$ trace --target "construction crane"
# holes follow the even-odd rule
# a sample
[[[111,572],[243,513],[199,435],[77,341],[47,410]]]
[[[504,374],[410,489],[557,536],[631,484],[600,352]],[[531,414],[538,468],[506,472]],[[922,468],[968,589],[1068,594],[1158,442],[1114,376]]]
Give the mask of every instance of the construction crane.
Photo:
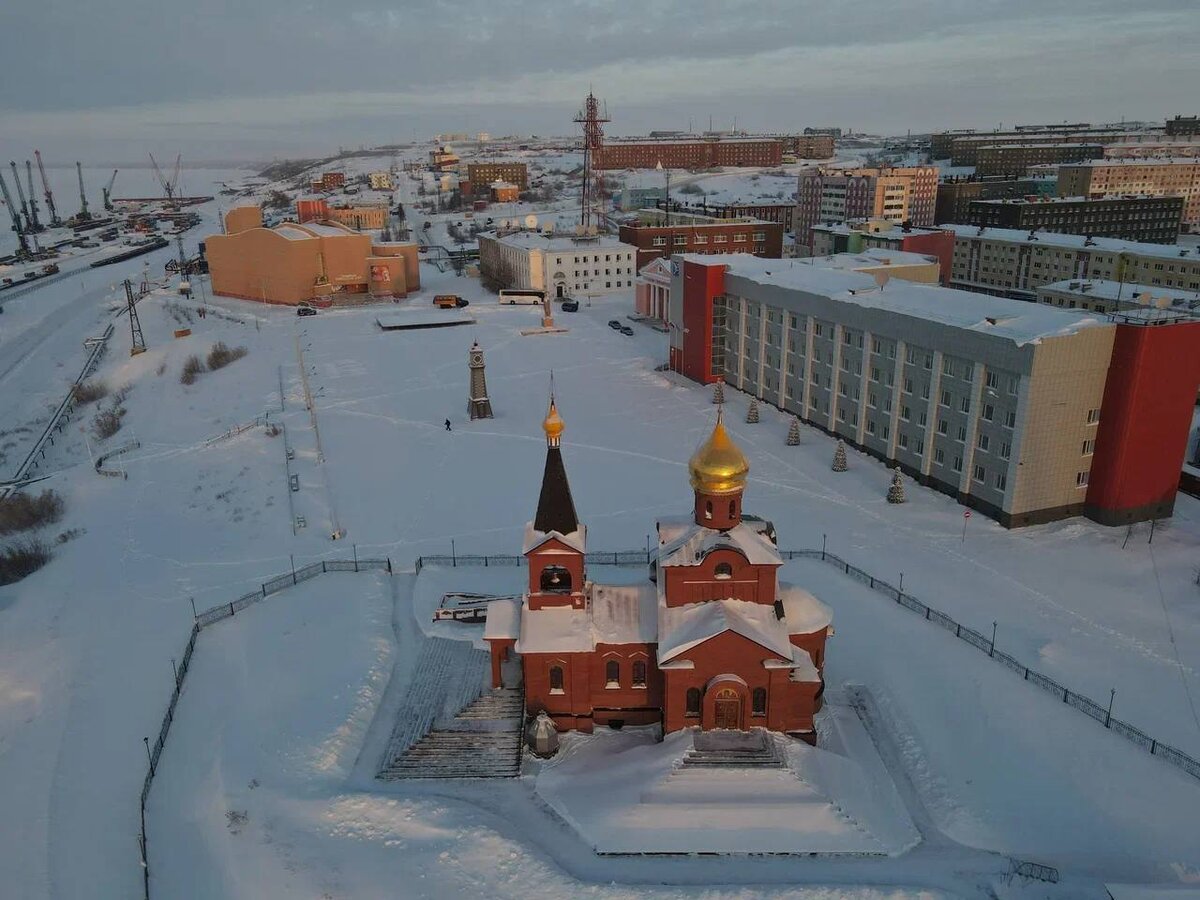
[[[166,199],[169,203],[173,204],[176,199],[181,163],[181,154],[178,154],[172,176],[169,180],[165,175],[150,152],[150,157],[155,174],[160,184],[164,191]]]
[[[81,211],[76,217],[78,221],[90,221],[92,217],[91,213],[89,212],[83,180],[81,163],[77,161],[76,163],[81,205]]]
[[[47,209],[50,215],[49,227],[61,227],[63,223],[57,212],[52,193],[46,176],[42,159],[40,155],[40,151],[35,149],[34,154],[37,164],[42,182]]]
[[[0,172],[0,189],[12,220],[12,229],[17,235],[19,243],[19,255],[23,257],[29,256],[29,249],[25,233],[18,210],[14,203],[6,182]]]
[[[32,165],[30,160],[26,160],[27,182],[29,193],[29,203],[30,215],[32,226],[32,230],[35,234],[44,230],[39,220],[38,210],[32,172]]]
[[[32,222],[30,216],[28,207],[19,175],[17,165],[14,161],[10,161],[10,165],[12,172],[18,196],[20,200],[20,210],[25,223],[24,229],[28,233],[32,233]]]
[[[115,169],[114,170],[107,185],[102,188],[104,209],[110,212],[114,211],[114,206],[111,198],[114,182],[119,170]]]

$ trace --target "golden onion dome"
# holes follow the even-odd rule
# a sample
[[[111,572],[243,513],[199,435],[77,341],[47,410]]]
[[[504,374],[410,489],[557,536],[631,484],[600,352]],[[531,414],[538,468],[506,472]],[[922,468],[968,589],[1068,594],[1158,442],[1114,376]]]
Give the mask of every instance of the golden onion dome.
[[[694,490],[701,493],[719,495],[743,492],[750,465],[746,458],[730,437],[719,415],[717,422],[710,436],[702,443],[689,460],[690,481]]]
[[[547,437],[548,441],[552,446],[556,446],[562,433],[565,428],[565,423],[559,414],[553,398],[551,398],[548,412],[543,422],[543,429]]]

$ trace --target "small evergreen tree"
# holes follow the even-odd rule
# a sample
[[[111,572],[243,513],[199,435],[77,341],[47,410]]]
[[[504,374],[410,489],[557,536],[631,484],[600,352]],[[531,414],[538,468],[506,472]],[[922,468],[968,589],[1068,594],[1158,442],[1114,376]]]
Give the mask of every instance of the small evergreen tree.
[[[800,444],[800,423],[798,418],[793,417],[788,432],[786,442],[787,446],[796,446]]]
[[[758,404],[756,399],[752,399],[746,417],[746,422],[750,424],[754,424],[759,422],[759,413]]]
[[[717,404],[723,404],[724,400],[723,381],[719,379],[715,384],[712,399],[712,403]]]
[[[897,505],[906,501],[900,467],[896,467],[894,471],[892,480],[887,495],[887,502]]]
[[[832,470],[836,472],[844,472],[848,470],[848,464],[844,441],[839,438],[835,451],[832,464]]]

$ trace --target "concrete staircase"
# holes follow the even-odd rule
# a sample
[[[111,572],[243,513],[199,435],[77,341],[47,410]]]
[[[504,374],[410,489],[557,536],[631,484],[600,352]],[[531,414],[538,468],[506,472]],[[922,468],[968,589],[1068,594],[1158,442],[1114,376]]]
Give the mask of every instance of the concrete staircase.
[[[456,714],[451,721],[434,727],[413,744],[392,757],[379,774],[380,778],[387,780],[414,778],[481,778],[514,777],[519,775],[522,746],[523,698],[520,688],[501,688],[487,691]]]

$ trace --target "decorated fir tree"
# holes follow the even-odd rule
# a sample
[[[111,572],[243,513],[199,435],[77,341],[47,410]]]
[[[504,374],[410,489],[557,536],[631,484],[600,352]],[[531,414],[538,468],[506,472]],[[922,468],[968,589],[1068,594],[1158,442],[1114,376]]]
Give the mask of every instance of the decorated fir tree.
[[[800,423],[798,418],[793,417],[788,432],[786,442],[787,446],[796,446],[800,444]]]
[[[832,470],[836,472],[844,472],[848,470],[847,458],[844,441],[839,438],[835,451],[832,464]]]
[[[723,404],[724,400],[723,380],[718,380],[715,384],[712,399],[713,404]]]
[[[754,424],[759,422],[759,414],[758,403],[756,399],[752,399],[746,416],[746,422],[750,424]]]
[[[887,502],[895,504],[905,503],[905,495],[900,467],[896,467],[894,471],[892,480],[887,495]]]

